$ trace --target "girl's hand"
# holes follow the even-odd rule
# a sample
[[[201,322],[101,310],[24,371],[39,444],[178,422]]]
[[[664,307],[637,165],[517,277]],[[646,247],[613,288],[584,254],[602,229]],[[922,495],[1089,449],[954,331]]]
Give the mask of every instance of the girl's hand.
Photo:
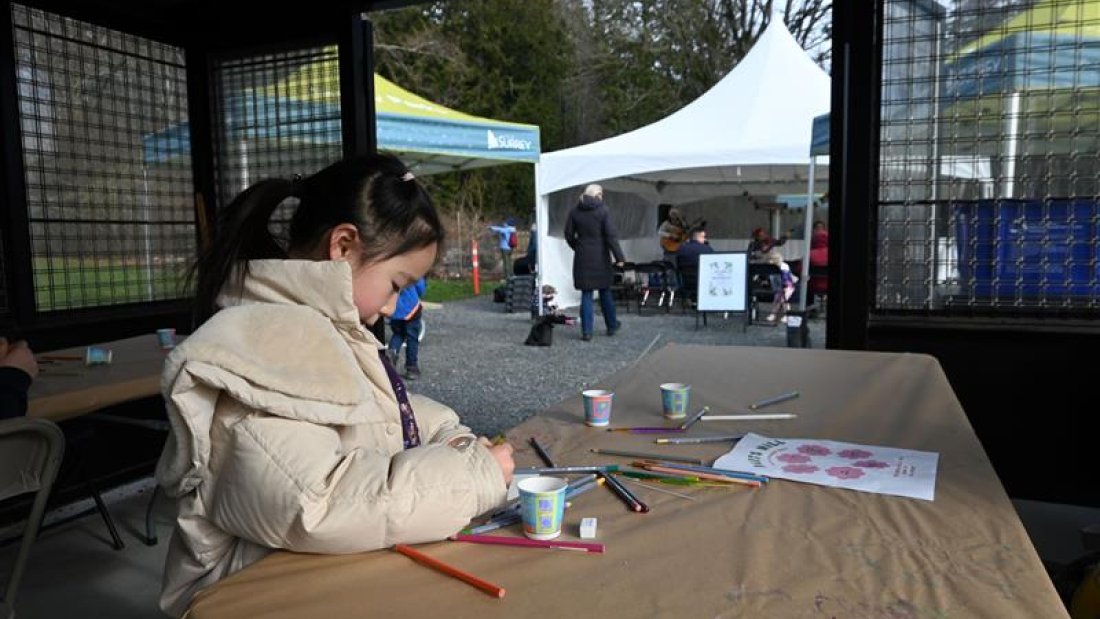
[[[506,486],[511,483],[515,466],[513,455],[513,449],[511,445],[507,443],[490,447],[487,449],[500,467],[504,478]]]

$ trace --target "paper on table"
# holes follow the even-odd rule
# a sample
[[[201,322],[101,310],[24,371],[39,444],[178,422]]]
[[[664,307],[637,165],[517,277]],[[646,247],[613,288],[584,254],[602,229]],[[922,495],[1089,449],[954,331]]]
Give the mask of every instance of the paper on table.
[[[772,477],[873,493],[933,500],[938,459],[938,453],[819,440],[771,438],[749,432],[732,450],[721,457],[712,465],[716,468],[748,472]]]

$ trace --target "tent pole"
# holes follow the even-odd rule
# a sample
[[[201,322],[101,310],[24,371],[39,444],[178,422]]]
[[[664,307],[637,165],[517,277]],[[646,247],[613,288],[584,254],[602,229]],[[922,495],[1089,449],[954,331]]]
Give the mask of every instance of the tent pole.
[[[1001,198],[1013,198],[1015,191],[1015,182],[1018,147],[1020,106],[1020,92],[1013,92],[1008,99],[1008,108],[1005,121],[1004,162],[1002,170],[1003,180]]]
[[[535,292],[537,300],[538,316],[544,315],[542,288],[544,273],[544,257],[547,249],[548,227],[548,197],[542,193],[540,178],[540,164],[536,163],[534,167],[535,175],[535,193],[536,231],[537,244],[536,251],[536,263]]]
[[[816,157],[811,155],[809,163],[808,184],[804,221],[804,255],[801,264],[799,306],[799,312],[805,312],[807,304],[809,263],[810,255],[810,246],[812,231],[813,219],[815,179],[815,167]]]

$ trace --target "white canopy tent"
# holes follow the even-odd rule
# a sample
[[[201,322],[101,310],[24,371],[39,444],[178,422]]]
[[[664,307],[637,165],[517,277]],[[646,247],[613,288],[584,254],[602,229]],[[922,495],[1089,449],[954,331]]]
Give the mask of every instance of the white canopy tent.
[[[578,147],[543,154],[536,168],[539,281],[556,287],[561,305],[576,305],[580,295],[572,286],[572,252],[561,237],[565,211],[575,203],[584,185],[599,182],[605,189],[605,199],[614,212],[616,205],[644,210],[644,233],[623,234],[626,257],[635,262],[654,258],[647,253],[658,246],[655,236],[657,203],[681,203],[722,196],[774,195],[807,191],[812,119],[830,110],[830,78],[801,48],[778,18],[774,20],[750,51],[728,75],[699,98],[668,117],[628,133]],[[812,206],[806,209],[806,219],[812,218]],[[818,166],[819,179],[824,170]]]

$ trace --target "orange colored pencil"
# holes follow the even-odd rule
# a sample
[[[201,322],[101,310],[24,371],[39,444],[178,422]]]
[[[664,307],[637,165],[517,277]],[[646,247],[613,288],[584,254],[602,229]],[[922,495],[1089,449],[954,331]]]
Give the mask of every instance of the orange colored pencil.
[[[467,573],[422,553],[405,544],[397,544],[392,549],[422,564],[433,568],[445,574],[463,581],[497,598],[503,598],[505,594],[505,589]]]

